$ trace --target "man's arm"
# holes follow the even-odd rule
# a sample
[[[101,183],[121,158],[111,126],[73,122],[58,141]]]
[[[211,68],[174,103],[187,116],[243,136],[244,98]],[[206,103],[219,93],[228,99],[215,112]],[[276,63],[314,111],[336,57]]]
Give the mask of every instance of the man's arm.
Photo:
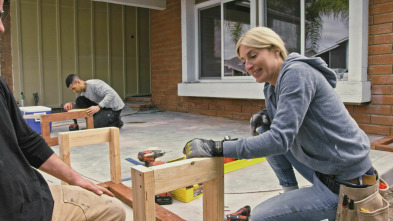
[[[72,185],[76,185],[100,195],[104,193],[110,196],[115,196],[110,191],[103,187],[99,186],[88,180],[82,177],[75,171],[69,166],[60,159],[56,154],[52,154],[38,169],[58,178]]]

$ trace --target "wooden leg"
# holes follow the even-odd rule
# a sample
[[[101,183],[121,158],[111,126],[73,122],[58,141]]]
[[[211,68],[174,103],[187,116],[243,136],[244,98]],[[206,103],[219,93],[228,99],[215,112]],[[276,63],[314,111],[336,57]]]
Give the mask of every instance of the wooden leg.
[[[119,129],[117,128],[111,128],[110,133],[111,139],[110,137],[109,149],[110,167],[111,181],[116,184],[122,183],[121,182],[121,172],[120,153],[119,134]]]
[[[154,178],[154,171],[148,168],[142,166],[137,169],[131,168],[132,185],[133,205],[133,219],[136,220],[151,221],[155,221],[156,217],[155,208],[155,191],[154,187],[155,183]]]
[[[215,179],[208,181],[203,183],[203,220],[207,221],[214,220],[224,220],[224,157],[215,158],[216,168],[216,173],[217,175]]]

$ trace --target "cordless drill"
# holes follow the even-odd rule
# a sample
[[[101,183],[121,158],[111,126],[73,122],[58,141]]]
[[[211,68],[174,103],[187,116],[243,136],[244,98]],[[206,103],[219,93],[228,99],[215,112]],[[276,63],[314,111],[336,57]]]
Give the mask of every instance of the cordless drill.
[[[157,165],[164,164],[164,162],[160,161],[155,162],[155,159],[159,157],[164,155],[166,153],[162,150],[147,150],[138,153],[138,159],[142,162],[144,162],[146,167],[156,166]],[[162,193],[155,196],[155,202],[160,205],[167,205],[172,204],[173,199],[172,198],[172,194],[169,192],[164,192],[166,193]]]
[[[154,164],[155,159],[159,157],[164,155],[166,153],[162,150],[147,150],[138,153],[138,159],[142,162],[144,162],[146,167],[152,166],[151,165],[153,162]]]
[[[251,210],[250,206],[247,205],[239,209],[237,212],[227,215],[227,217],[226,221],[248,221],[250,216]]]

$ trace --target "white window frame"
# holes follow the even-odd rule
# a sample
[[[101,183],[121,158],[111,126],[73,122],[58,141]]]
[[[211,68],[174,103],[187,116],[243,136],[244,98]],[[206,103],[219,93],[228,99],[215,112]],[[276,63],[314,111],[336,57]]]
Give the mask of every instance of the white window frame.
[[[198,4],[196,7],[193,0],[181,0],[182,44],[182,83],[178,83],[178,96],[204,97],[227,98],[250,99],[264,99],[263,90],[264,83],[258,83],[253,79],[229,79],[207,80],[199,79],[198,72],[198,52],[198,9],[210,5],[229,1],[227,0],[212,0]],[[348,81],[337,81],[336,91],[344,103],[358,104],[371,102],[371,82],[367,80],[368,48],[368,9],[369,5],[368,0],[349,0],[349,27],[348,68]],[[251,0],[251,16],[255,16],[256,12],[255,1],[264,1],[262,0]],[[301,16],[302,44],[304,43],[304,12]],[[304,0],[301,0],[301,5],[303,11],[304,9]],[[262,15],[257,21],[262,24]],[[301,53],[304,53],[303,44],[301,48]],[[256,26],[252,22],[251,27]]]

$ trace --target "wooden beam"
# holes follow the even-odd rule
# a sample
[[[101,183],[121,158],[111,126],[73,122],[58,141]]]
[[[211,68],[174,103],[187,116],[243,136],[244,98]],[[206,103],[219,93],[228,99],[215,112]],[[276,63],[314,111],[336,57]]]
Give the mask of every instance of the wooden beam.
[[[387,144],[392,144],[393,142],[393,135],[389,135],[391,136],[388,136],[378,140],[371,143],[371,149],[386,151],[388,151],[393,152],[393,146]]]
[[[203,183],[203,214],[204,220],[222,220],[224,216],[224,190],[223,192],[224,186],[224,158],[223,157],[215,159],[216,172],[216,176],[214,179],[207,181]]]
[[[154,221],[156,216],[155,211],[155,195],[154,188],[155,184],[154,177],[154,172],[152,169],[142,166],[136,170],[132,170],[131,172],[133,192],[133,196],[136,203],[134,204],[133,211],[133,219],[135,220]],[[144,212],[148,210],[150,212]]]
[[[109,3],[118,4],[129,6],[154,9],[162,10],[166,9],[166,0],[92,0],[94,1],[105,2]]]
[[[211,180],[215,178],[217,174],[215,160],[212,158],[195,158],[187,160],[179,161],[167,164],[151,167],[152,170],[154,170],[154,178],[156,183],[155,190],[155,194],[157,194],[177,189],[195,184],[201,183],[205,181]],[[143,166],[135,166],[138,168],[145,167]]]
[[[124,203],[133,208],[133,201],[132,188],[128,187],[121,183],[119,184],[114,184],[114,183],[110,181],[98,184],[99,185],[107,189],[112,192],[115,196],[116,197]],[[157,204],[155,204],[156,221],[186,221],[180,217],[172,212]]]

